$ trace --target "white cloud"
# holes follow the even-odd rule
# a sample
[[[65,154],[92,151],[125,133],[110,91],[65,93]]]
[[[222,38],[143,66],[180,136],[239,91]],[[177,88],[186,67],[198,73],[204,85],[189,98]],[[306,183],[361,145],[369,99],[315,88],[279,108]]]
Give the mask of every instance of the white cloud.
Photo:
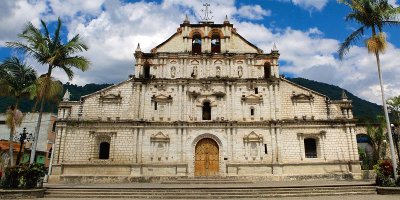
[[[266,16],[270,16],[271,14],[271,10],[265,10],[259,5],[244,5],[240,7],[238,11],[238,15],[250,19],[258,20],[262,19]]]
[[[15,41],[17,38],[17,34],[20,33],[24,25],[30,20],[35,26],[39,25],[41,16],[46,10],[46,6],[45,2],[34,2],[22,0],[2,0],[0,8],[0,47],[5,47],[5,42],[10,41]]]
[[[67,27],[69,38],[79,33],[90,46],[89,51],[82,53],[92,61],[91,69],[87,72],[77,72],[72,82],[77,84],[96,83],[114,83],[126,80],[129,74],[133,74],[134,66],[134,59],[133,55],[136,45],[140,42],[143,51],[148,52],[157,45],[162,42],[174,33],[187,13],[192,23],[197,23],[201,5],[201,1],[171,0],[166,0],[161,3],[147,2],[126,3],[119,0],[99,0],[87,2],[80,4],[73,0],[69,1],[49,0],[47,6],[41,1],[30,3],[22,1],[7,1],[0,9],[0,22],[5,25],[0,27],[0,41],[12,39],[21,30],[20,25],[29,19],[38,25],[39,19],[44,16],[48,20],[55,20],[53,13],[49,13],[49,10],[60,13]],[[317,28],[311,28],[305,31],[297,30],[287,27],[268,28],[261,24],[244,21],[243,17],[250,19],[259,17],[262,10],[255,16],[244,14],[240,15],[242,9],[249,9],[243,6],[237,8],[234,1],[215,0],[212,7],[215,23],[221,23],[227,14],[239,33],[251,42],[257,45],[267,53],[272,47],[273,43],[277,44],[281,54],[281,73],[290,73],[298,76],[341,86],[361,97],[379,103],[380,99],[379,87],[374,56],[368,54],[364,47],[354,46],[342,62],[337,59],[336,52],[340,41],[328,38]],[[400,50],[392,45],[389,45],[387,53],[381,56],[387,96],[400,95],[400,84],[399,80],[400,68],[396,67],[396,63]],[[54,75],[63,81],[67,81],[66,75],[59,71],[55,71]],[[315,9],[322,9],[324,4],[302,4],[311,5]],[[44,72],[45,67],[40,69],[40,73]],[[299,6],[300,1],[296,1]],[[42,13],[47,13],[46,17]],[[265,16],[269,14],[264,12]]]
[[[320,11],[321,10],[325,7],[329,0],[277,0],[279,1],[288,2],[292,2],[293,4],[298,6],[304,9],[309,10],[316,10]]]

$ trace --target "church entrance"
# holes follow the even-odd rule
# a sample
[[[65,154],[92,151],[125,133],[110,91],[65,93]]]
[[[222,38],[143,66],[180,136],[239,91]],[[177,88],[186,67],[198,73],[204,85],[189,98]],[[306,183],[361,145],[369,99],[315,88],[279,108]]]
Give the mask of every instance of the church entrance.
[[[218,145],[214,140],[207,138],[201,140],[196,144],[195,151],[195,176],[217,176],[219,171],[219,149]]]

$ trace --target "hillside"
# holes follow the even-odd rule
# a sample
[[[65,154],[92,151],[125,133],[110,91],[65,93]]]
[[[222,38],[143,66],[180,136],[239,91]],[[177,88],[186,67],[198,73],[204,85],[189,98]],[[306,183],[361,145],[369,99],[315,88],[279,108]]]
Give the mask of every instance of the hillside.
[[[354,115],[358,120],[363,122],[368,121],[375,121],[376,115],[383,113],[382,107],[376,104],[362,99],[345,90],[346,93],[349,99],[352,100],[353,110]],[[310,80],[302,78],[286,78],[295,83],[310,89],[327,96],[332,100],[337,100],[341,99],[341,95],[343,89],[337,86],[323,83]]]
[[[347,95],[353,102],[353,111],[355,116],[361,121],[374,121],[376,115],[381,114],[381,106],[367,101],[359,98],[346,90]],[[343,89],[337,86],[331,85],[302,78],[289,78],[287,79],[295,83],[303,86],[320,93],[328,96],[332,100],[337,100],[341,98],[341,94]],[[109,86],[112,84],[88,84],[84,86],[79,86],[72,84],[66,83],[68,84],[64,84],[64,90],[69,90],[71,94],[71,100],[75,101],[80,99],[81,96],[89,94]],[[5,112],[7,107],[15,100],[9,97],[0,97],[0,112]],[[23,100],[20,104],[20,109],[24,112],[31,112],[32,108],[34,104],[34,100]],[[57,107],[56,103],[48,103],[45,107],[45,112],[57,112]]]

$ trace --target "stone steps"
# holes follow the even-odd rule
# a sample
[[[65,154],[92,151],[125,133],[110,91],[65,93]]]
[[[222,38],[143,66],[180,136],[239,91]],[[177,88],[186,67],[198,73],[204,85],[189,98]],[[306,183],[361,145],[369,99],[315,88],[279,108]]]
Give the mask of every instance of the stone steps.
[[[363,195],[376,194],[376,188],[373,186],[349,186],[330,186],[314,187],[310,186],[306,187],[256,187],[252,188],[247,186],[232,188],[231,187],[211,188],[192,187],[186,188],[48,188],[45,194],[45,198],[143,198],[166,199],[198,199],[221,198],[225,199],[232,198],[260,198],[283,197],[293,197],[316,196]]]

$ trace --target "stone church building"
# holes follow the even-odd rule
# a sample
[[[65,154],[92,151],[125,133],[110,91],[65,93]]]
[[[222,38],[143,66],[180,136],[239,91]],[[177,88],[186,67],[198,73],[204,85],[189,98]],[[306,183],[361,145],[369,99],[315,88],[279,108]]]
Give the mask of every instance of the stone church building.
[[[141,51],[139,44],[134,54],[136,60],[134,74],[128,80],[82,97],[80,101],[69,101],[68,93],[59,107],[56,140],[54,151],[50,181],[73,182],[116,182],[149,179],[158,180],[174,177],[244,177],[268,180],[287,180],[299,178],[328,178],[359,177],[360,171],[355,129],[351,101],[344,96],[341,100],[331,100],[326,96],[291,82],[279,75],[279,52],[275,45],[268,54],[243,38],[227,19],[220,25],[209,21],[192,24],[186,19],[173,35],[147,53]]]

